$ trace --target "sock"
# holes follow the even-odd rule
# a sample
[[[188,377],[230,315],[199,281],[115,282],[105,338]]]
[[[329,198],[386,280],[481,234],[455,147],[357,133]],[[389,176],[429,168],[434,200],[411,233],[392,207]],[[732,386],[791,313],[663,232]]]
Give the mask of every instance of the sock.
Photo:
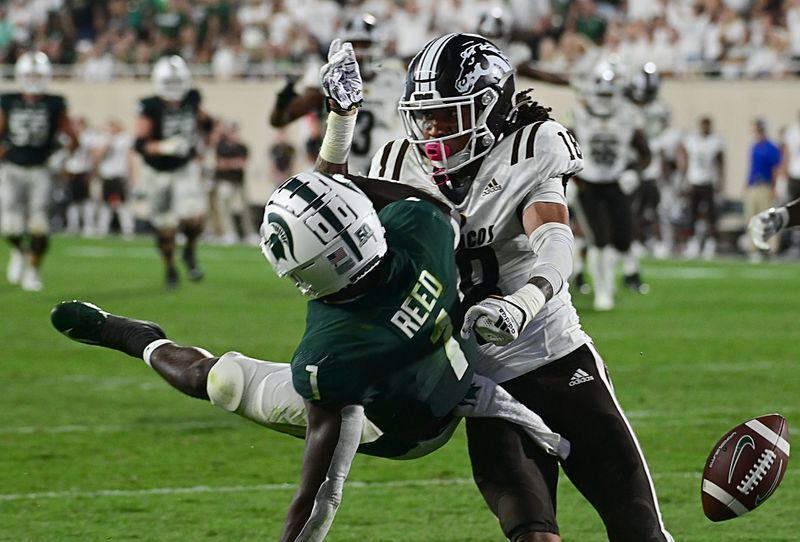
[[[161,346],[168,344],[174,344],[174,342],[168,339],[159,339],[149,343],[144,349],[142,356],[142,358],[148,366],[152,367],[151,362],[151,357],[154,351]]]
[[[101,332],[100,342],[104,346],[121,351],[135,358],[143,359],[144,350],[151,343],[159,339],[166,339],[165,334],[158,325],[151,322],[134,320],[109,314]]]

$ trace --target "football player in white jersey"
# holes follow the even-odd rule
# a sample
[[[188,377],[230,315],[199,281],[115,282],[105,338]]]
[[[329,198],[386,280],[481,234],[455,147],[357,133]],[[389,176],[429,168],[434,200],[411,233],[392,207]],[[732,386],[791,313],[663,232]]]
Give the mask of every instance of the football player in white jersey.
[[[783,136],[781,148],[781,153],[784,161],[783,166],[784,172],[788,180],[788,200],[794,200],[800,197],[800,112],[792,124],[786,127]],[[800,254],[800,231],[794,231],[790,239],[790,253],[796,255]]]
[[[584,88],[579,105],[573,109],[573,124],[576,136],[584,151],[584,168],[578,177],[578,199],[589,244],[587,263],[594,285],[594,309],[599,310],[613,309],[617,260],[622,257],[626,285],[637,291],[646,291],[641,282],[637,258],[630,254],[633,235],[631,196],[638,186],[641,173],[650,164],[651,154],[637,111],[623,97],[624,83],[619,67],[609,63],[601,63]]]
[[[615,397],[604,363],[581,327],[566,284],[572,269],[572,241],[564,189],[567,179],[582,168],[582,152],[573,135],[524,92],[515,95],[514,70],[503,53],[482,36],[451,33],[429,42],[410,63],[400,109],[408,137],[388,142],[374,157],[369,177],[388,179],[386,191],[409,185],[440,199],[464,217],[457,257],[467,310],[462,334],[476,333],[484,343],[479,349],[476,369],[499,383],[571,441],[576,455],[561,463],[566,474],[595,507],[605,523],[610,540],[672,541],[663,524],[649,472],[637,440]],[[560,540],[555,509],[559,462],[543,454],[509,424],[477,420],[467,425],[474,478],[507,537],[514,542],[554,542]]]
[[[662,239],[661,228],[662,221],[659,215],[661,199],[660,185],[666,182],[663,155],[668,142],[667,128],[670,115],[669,106],[659,97],[660,77],[654,63],[648,62],[633,75],[625,90],[625,95],[636,107],[642,118],[641,122],[651,153],[651,162],[641,174],[641,183],[634,193],[633,204],[634,234],[635,240],[651,249],[653,254],[658,257],[665,257],[668,251]],[[631,281],[626,276],[626,284],[632,288],[637,288],[636,281]]]
[[[770,250],[769,240],[779,232],[785,229],[800,226],[800,199],[797,199],[784,206],[776,208],[772,208],[754,215],[749,222],[748,228],[752,239],[757,248],[764,250]]]
[[[352,44],[358,59],[364,84],[364,100],[358,115],[347,167],[350,172],[364,175],[369,171],[370,160],[382,143],[389,139],[401,136],[403,132],[396,113],[396,107],[403,84],[404,72],[389,59],[383,64],[385,53],[373,15],[364,14],[349,20],[345,23],[341,39]],[[281,91],[270,118],[271,126],[283,127],[312,111],[321,112],[325,105],[325,97],[317,79],[315,87],[308,86],[301,95],[294,95],[290,86]]]
[[[717,235],[716,193],[720,188],[724,178],[724,144],[721,138],[714,133],[711,117],[702,117],[699,122],[699,132],[688,134],[679,145],[677,153],[679,168],[684,174],[689,187],[689,237],[684,254],[688,258],[693,259],[698,257],[702,251],[704,257],[709,258],[715,254]],[[697,227],[703,219],[704,233]]]

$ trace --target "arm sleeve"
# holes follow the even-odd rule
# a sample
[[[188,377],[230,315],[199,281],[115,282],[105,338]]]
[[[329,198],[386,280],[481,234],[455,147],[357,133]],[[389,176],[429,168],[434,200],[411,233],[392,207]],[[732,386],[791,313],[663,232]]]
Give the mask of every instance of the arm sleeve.
[[[344,483],[349,473],[352,463],[360,442],[361,432],[365,416],[363,406],[359,405],[348,405],[341,410],[341,424],[339,437],[325,480],[318,490],[311,513],[302,530],[295,540],[297,542],[315,542],[324,540],[331,526],[342,499]]]

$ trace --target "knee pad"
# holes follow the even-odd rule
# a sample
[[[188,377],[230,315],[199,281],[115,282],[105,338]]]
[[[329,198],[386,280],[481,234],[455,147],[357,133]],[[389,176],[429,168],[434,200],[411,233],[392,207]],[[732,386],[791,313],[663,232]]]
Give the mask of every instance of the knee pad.
[[[233,357],[225,353],[211,369],[208,375],[206,387],[210,402],[230,412],[235,412],[241,403],[245,388],[245,371]]]
[[[297,436],[304,436],[307,423],[307,416],[303,399],[293,388],[291,370],[288,364],[253,359],[236,352],[228,352],[212,367],[207,380],[207,392],[211,403],[262,425]]]

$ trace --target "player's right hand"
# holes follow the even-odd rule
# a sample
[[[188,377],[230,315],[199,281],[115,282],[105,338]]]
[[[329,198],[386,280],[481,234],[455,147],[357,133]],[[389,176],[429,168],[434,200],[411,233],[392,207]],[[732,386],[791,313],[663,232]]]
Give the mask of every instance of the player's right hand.
[[[363,101],[363,83],[356,57],[351,43],[336,39],[331,43],[328,55],[328,63],[322,66],[320,70],[320,79],[323,90],[333,109],[338,112],[350,111],[360,106]]]
[[[771,208],[755,215],[751,218],[748,227],[751,238],[755,246],[762,250],[769,250],[770,246],[768,240],[785,227],[788,221],[788,210],[784,207],[778,208]]]
[[[522,308],[511,302],[507,298],[496,296],[490,296],[472,307],[466,312],[461,332],[462,338],[467,339],[471,334],[473,329],[483,340],[498,346],[504,346],[517,339],[527,319]]]
[[[167,156],[173,156],[182,158],[188,156],[191,150],[191,144],[186,138],[176,135],[160,141],[158,146],[159,154]]]

